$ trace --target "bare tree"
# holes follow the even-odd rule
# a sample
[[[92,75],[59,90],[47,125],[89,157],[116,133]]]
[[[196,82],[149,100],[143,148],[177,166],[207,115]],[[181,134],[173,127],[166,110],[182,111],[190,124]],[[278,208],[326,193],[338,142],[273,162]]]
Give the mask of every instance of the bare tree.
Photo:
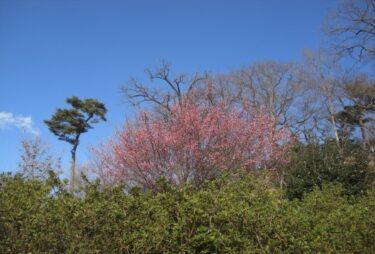
[[[319,51],[315,52],[306,50],[304,53],[304,60],[303,62],[304,74],[310,86],[314,92],[314,102],[316,106],[313,118],[315,131],[319,132],[321,137],[333,136],[338,144],[339,142],[339,132],[337,126],[337,114],[343,107],[343,101],[344,94],[343,85],[346,79],[344,72],[336,59],[331,59],[325,51]]]
[[[52,155],[48,151],[48,145],[44,142],[38,137],[31,139],[23,139],[21,142],[22,146],[20,159],[19,166],[19,171],[22,176],[29,179],[37,179],[44,180],[49,177],[48,171],[53,171],[56,173],[60,173],[62,168],[61,167],[61,159]]]
[[[309,109],[310,95],[310,90],[306,83],[302,74],[302,70],[295,63],[283,63],[272,61],[265,61],[256,63],[225,75],[221,74],[216,77],[214,82],[216,94],[216,98],[229,98],[232,103],[240,103],[249,102],[255,107],[260,110],[265,111],[271,116],[278,119],[277,124],[280,126],[285,126],[296,132],[300,131],[302,125],[311,118],[312,114]]]
[[[195,74],[191,79],[184,75],[174,76],[170,74],[170,66],[164,63],[154,71],[146,71],[152,83],[147,85],[132,79],[123,89],[127,99],[135,105],[151,102],[162,115],[169,114],[172,105],[182,105],[185,99],[193,97],[196,102],[214,104],[224,100],[233,105],[242,105],[249,102],[256,108],[278,120],[276,125],[288,128],[298,137],[307,141],[321,137],[334,136],[339,142],[339,136],[337,128],[336,115],[342,108],[342,83],[344,78],[340,76],[342,72],[337,63],[336,59],[331,59],[321,52],[306,52],[304,61],[287,63],[272,61],[258,62],[229,73],[220,73],[213,76]]]
[[[146,73],[152,84],[145,84],[132,77],[127,84],[122,87],[122,91],[128,101],[137,106],[143,103],[150,103],[158,109],[163,114],[170,112],[171,108],[171,105],[182,105],[185,98],[190,96],[197,87],[202,84],[203,81],[207,80],[208,75],[196,73],[191,76],[184,74],[173,75],[169,64],[163,62],[154,70],[146,69]]]
[[[375,61],[375,0],[342,0],[338,8],[331,12],[328,17],[324,28],[325,32],[334,39],[334,48],[337,53],[342,56],[349,55],[358,60],[366,60]]]

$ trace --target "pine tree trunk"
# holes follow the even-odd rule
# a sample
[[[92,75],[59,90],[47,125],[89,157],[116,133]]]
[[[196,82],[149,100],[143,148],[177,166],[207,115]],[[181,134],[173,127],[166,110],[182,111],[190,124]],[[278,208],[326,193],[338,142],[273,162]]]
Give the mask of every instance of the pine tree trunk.
[[[70,187],[69,185],[70,193],[72,194],[74,193],[75,185],[75,173],[76,155],[76,147],[75,145],[71,151],[71,159],[70,176]]]

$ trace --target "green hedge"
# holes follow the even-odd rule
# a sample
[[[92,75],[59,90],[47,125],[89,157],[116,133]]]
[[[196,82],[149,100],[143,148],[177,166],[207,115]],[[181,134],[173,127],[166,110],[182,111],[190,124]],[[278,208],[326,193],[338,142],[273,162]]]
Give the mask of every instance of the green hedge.
[[[177,189],[160,180],[158,192],[144,192],[134,188],[126,194],[122,187],[102,188],[96,183],[88,185],[82,197],[73,197],[63,190],[58,180],[54,179],[43,182],[26,180],[16,177],[3,175],[0,179],[0,253],[318,253],[375,253],[375,191],[359,197],[349,197],[343,194],[343,189],[337,185],[322,185],[320,189],[316,188],[301,200],[288,201],[279,190],[268,186],[260,180],[248,175],[239,173],[208,182],[198,190],[188,187]]]

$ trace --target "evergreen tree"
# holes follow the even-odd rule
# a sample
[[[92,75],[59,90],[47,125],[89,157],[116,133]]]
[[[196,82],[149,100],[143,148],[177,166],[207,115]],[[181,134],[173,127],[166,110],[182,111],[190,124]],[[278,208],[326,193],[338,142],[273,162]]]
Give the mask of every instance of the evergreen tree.
[[[345,86],[345,91],[347,100],[349,101],[349,105],[344,106],[343,110],[336,115],[338,122],[343,133],[349,136],[350,132],[352,132],[357,126],[360,130],[363,147],[367,147],[369,138],[368,132],[370,125],[375,122],[373,116],[375,112],[375,84],[370,80],[364,77],[360,77],[352,82]]]
[[[50,131],[60,139],[67,142],[72,145],[71,154],[70,181],[70,190],[73,194],[74,189],[76,156],[76,151],[79,144],[80,135],[91,129],[92,125],[101,121],[106,121],[105,115],[107,110],[104,104],[95,99],[86,99],[82,100],[74,96],[67,99],[66,102],[70,104],[73,108],[69,109],[57,109],[55,113],[50,120],[46,120],[44,121],[47,125]]]

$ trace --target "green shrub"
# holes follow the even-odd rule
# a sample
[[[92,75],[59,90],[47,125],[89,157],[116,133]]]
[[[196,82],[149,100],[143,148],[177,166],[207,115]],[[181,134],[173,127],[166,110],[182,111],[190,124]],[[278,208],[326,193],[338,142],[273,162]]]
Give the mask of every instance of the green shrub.
[[[286,194],[289,199],[298,198],[302,198],[304,193],[310,191],[316,186],[321,186],[326,182],[336,182],[341,184],[345,190],[345,194],[352,195],[364,194],[370,186],[374,178],[373,170],[369,166],[368,154],[357,144],[348,142],[343,143],[338,146],[336,142],[332,140],[328,140],[322,144],[301,144],[295,147],[294,152],[292,153],[290,162],[284,168],[283,173]]]

